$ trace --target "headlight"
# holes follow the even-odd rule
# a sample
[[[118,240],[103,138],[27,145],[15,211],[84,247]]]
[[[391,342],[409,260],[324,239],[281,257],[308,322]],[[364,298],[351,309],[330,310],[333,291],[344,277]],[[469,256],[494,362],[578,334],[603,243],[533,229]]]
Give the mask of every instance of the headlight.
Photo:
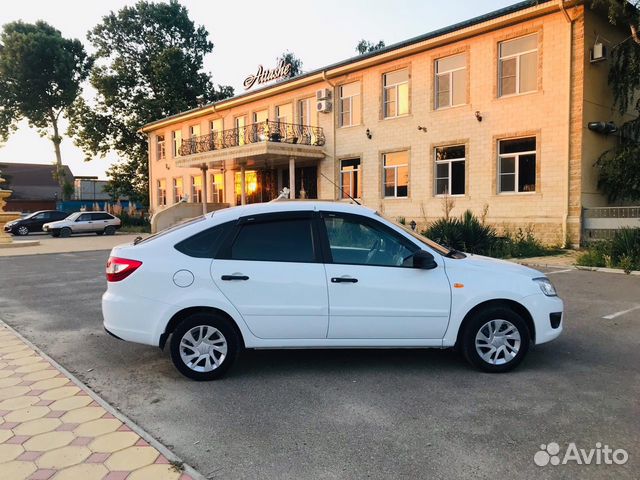
[[[557,296],[557,292],[556,292],[555,288],[549,279],[545,277],[538,278],[534,278],[533,281],[537,283],[543,293],[547,296]]]

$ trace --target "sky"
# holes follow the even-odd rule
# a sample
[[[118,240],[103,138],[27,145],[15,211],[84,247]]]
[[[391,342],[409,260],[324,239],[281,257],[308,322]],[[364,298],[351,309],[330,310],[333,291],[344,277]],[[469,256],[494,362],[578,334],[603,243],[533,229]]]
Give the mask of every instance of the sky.
[[[179,0],[187,8],[192,20],[206,28],[214,45],[213,51],[205,58],[204,70],[211,73],[214,83],[233,86],[238,94],[243,92],[242,83],[246,76],[255,72],[260,64],[273,69],[277,57],[287,50],[292,52],[303,61],[303,71],[309,71],[354,56],[356,45],[361,38],[376,42],[382,39],[388,45],[515,3],[517,0],[458,0],[450,2],[438,0],[325,0],[321,2],[310,0],[224,0]],[[127,5],[134,5],[136,0],[41,0],[11,1],[4,0],[0,13],[0,25],[17,20],[28,22],[44,20],[62,32],[63,36],[81,40],[90,54],[93,49],[86,39],[86,32],[100,22],[102,17]],[[21,122],[18,129],[0,149],[0,164],[10,162],[49,163],[55,160],[53,145],[49,139],[40,137],[26,122]],[[105,171],[117,158],[114,154],[85,161],[85,154],[66,136],[61,145],[63,163],[68,164],[75,175],[93,175],[106,179]]]

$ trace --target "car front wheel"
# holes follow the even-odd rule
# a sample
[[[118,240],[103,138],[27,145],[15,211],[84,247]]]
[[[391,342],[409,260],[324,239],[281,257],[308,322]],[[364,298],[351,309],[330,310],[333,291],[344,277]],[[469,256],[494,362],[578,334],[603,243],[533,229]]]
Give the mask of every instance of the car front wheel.
[[[64,238],[66,238],[70,236],[72,232],[72,230],[68,227],[63,227],[60,231],[60,236]]]
[[[185,376],[194,380],[201,381],[213,380],[221,377],[230,367],[239,351],[240,345],[240,340],[229,320],[221,316],[210,314],[199,313],[190,316],[180,323],[173,333],[170,346],[172,360],[177,369]]]
[[[17,235],[21,236],[25,236],[29,234],[29,228],[23,225],[21,226],[19,226],[17,230]]]
[[[492,307],[478,312],[465,327],[462,338],[462,350],[465,357],[472,365],[486,372],[495,373],[505,372],[513,369],[522,361],[528,350],[531,337],[526,323],[522,317],[511,309],[504,307]]]

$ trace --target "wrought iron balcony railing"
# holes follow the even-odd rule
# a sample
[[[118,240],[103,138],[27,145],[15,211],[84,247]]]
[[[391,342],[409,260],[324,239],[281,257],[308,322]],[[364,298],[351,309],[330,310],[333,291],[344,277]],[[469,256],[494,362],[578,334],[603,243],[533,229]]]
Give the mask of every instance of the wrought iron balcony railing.
[[[231,129],[225,130],[182,140],[180,154],[184,156],[250,144],[265,142],[273,142],[306,145],[323,146],[325,142],[325,137],[321,127],[287,123],[269,120]]]

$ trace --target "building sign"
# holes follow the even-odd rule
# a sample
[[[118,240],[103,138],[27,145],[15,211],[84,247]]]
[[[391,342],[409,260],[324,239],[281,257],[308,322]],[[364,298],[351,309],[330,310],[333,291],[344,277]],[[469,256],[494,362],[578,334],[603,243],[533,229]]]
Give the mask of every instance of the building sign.
[[[263,66],[259,65],[257,73],[249,76],[244,81],[244,87],[246,91],[256,84],[260,85],[274,80],[278,80],[289,77],[291,74],[291,64],[286,63],[282,60],[280,60],[276,68],[269,70],[265,70]]]

